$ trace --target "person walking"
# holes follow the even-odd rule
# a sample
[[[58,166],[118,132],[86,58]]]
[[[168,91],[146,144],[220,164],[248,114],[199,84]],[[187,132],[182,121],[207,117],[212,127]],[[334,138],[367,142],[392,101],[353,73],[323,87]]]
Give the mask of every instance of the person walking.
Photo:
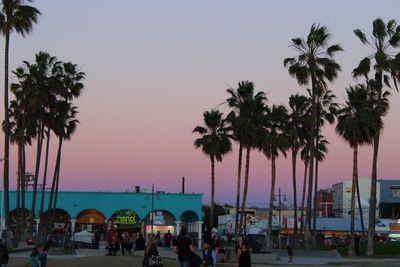
[[[354,244],[355,252],[357,256],[360,256],[360,238],[358,234],[356,233],[355,232],[354,239]]]
[[[211,247],[208,241],[203,241],[202,258],[204,267],[213,267],[216,265],[217,259],[216,251]]]
[[[156,243],[153,238],[154,237],[150,237],[147,244],[144,256],[142,263],[142,267],[163,267],[162,261],[158,251]]]
[[[39,259],[40,261],[39,251],[37,247],[34,247],[32,250],[32,252],[30,256],[30,262],[32,266],[33,267],[39,267]]]
[[[243,242],[241,246],[240,253],[238,260],[238,267],[251,267],[251,256],[249,250],[249,248],[247,242]]]
[[[181,267],[192,267],[190,266],[191,264],[192,252],[194,252],[194,250],[191,239],[187,236],[188,232],[187,228],[186,227],[182,227],[179,235],[173,248],[175,253],[178,253],[178,258]]]
[[[9,259],[8,251],[6,246],[3,243],[1,238],[0,241],[0,267],[6,267],[8,263]]]
[[[288,261],[290,264],[293,260],[294,241],[294,236],[292,234],[288,234],[288,236],[286,238],[286,247],[288,255]]]
[[[139,232],[139,236],[136,240],[135,247],[135,251],[140,250],[145,250],[145,240],[142,234],[140,233]]]
[[[164,236],[165,245],[168,249],[169,247],[170,249],[172,236],[169,229],[168,231],[165,235],[164,233]]]
[[[44,245],[41,249],[39,257],[40,261],[40,267],[46,267],[47,265],[47,256],[49,248],[48,244]]]

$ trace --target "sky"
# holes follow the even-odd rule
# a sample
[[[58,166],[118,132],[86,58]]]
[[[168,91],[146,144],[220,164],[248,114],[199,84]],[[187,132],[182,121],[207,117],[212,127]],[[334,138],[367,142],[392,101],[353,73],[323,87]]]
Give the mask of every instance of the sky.
[[[338,102],[343,103],[347,86],[358,82],[351,77],[351,72],[361,59],[372,52],[362,45],[352,32],[357,27],[370,34],[374,18],[380,17],[385,20],[399,19],[400,1],[378,1],[309,1],[260,1],[210,1],[174,0],[166,1],[40,0],[32,3],[43,13],[32,33],[25,38],[13,35],[11,39],[10,67],[13,71],[24,60],[33,61],[34,53],[46,51],[60,59],[78,64],[86,74],[84,94],[75,102],[79,109],[79,127],[72,140],[63,146],[60,186],[61,190],[114,191],[133,190],[136,184],[149,189],[154,182],[156,190],[180,192],[181,176],[186,176],[186,192],[204,193],[204,202],[209,202],[210,182],[210,160],[192,145],[197,136],[191,132],[195,126],[202,123],[202,112],[218,107],[224,112],[228,110],[224,102],[227,97],[226,89],[236,86],[240,80],[253,80],[257,91],[267,91],[269,104],[287,104],[289,95],[307,92],[288,73],[283,64],[283,58],[295,55],[289,47],[290,38],[306,36],[312,23],[322,23],[332,32],[332,43],[340,43],[346,51],[336,56],[343,69],[338,78],[330,87],[338,98]],[[400,179],[400,172],[398,167],[400,94],[394,90],[390,99],[391,109],[385,120],[385,129],[381,136],[378,176],[382,179]],[[322,189],[340,181],[350,179],[352,172],[352,151],[336,134],[330,125],[322,130],[331,143],[326,160],[320,164],[319,184]],[[248,205],[267,206],[270,186],[270,163],[260,152],[252,151],[251,155]],[[234,203],[235,194],[238,148],[235,144],[232,152],[216,165],[216,201],[223,203]],[[282,157],[277,161],[277,187],[292,200],[291,173],[291,161]],[[371,177],[372,148],[362,148],[359,153],[359,176]],[[15,189],[16,163],[16,147],[12,147],[11,162],[12,185]],[[34,171],[34,149],[28,149],[28,170]],[[303,167],[301,161],[298,165],[298,189],[303,181]],[[52,141],[50,172],[51,174],[57,145]],[[0,39],[0,47],[4,47],[4,39]],[[4,66],[0,64],[0,73],[4,73]],[[2,52],[0,62],[5,61]],[[17,81],[12,74],[11,81]],[[3,74],[0,81],[3,85]]]

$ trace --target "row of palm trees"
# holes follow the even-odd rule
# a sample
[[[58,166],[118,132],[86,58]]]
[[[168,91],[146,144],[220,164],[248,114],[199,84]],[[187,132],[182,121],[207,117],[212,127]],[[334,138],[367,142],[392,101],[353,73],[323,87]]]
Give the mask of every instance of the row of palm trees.
[[[0,0],[0,26],[1,32],[5,39],[4,119],[3,128],[5,138],[4,147],[4,155],[3,192],[4,196],[3,211],[7,230],[10,226],[9,209],[9,162],[10,142],[18,147],[17,212],[17,239],[23,239],[26,233],[32,234],[36,210],[40,171],[43,167],[43,173],[39,213],[39,218],[45,209],[45,189],[47,181],[51,136],[56,137],[58,145],[47,210],[54,214],[56,208],[61,166],[62,145],[65,140],[69,140],[76,129],[79,122],[76,118],[77,114],[77,107],[73,104],[73,100],[79,97],[84,86],[82,82],[85,77],[84,73],[80,71],[77,65],[70,62],[63,62],[45,52],[40,52],[35,55],[35,62],[31,63],[26,61],[13,72],[19,82],[9,85],[9,65],[10,35],[14,32],[24,37],[32,32],[33,27],[37,22],[41,12],[29,4],[32,0]],[[26,175],[26,162],[25,149],[27,145],[31,145],[36,140],[36,156],[32,190],[32,205],[30,209],[30,216],[26,216],[25,197],[25,191],[27,179]],[[44,231],[51,226],[53,216],[48,212],[49,217]],[[44,165],[41,163],[44,141],[46,141]],[[13,92],[14,98],[10,102],[9,91]],[[30,224],[26,225],[26,217],[30,217]]]
[[[24,37],[32,31],[33,25],[37,23],[40,11],[26,3],[31,1],[17,0],[1,0],[0,21],[0,30],[5,39],[4,61],[4,124],[4,137],[3,174],[3,197],[4,203],[2,208],[7,229],[9,229],[9,167],[10,145],[10,122],[9,99],[9,61],[10,41],[11,33],[14,32]]]
[[[204,126],[198,126],[192,131],[201,135],[194,142],[195,148],[200,148],[211,159],[211,208],[210,225],[212,225],[215,185],[215,160],[222,161],[223,156],[232,150],[231,140],[236,141],[239,147],[237,181],[235,229],[239,235],[243,217],[244,212],[248,190],[251,150],[256,149],[262,152],[271,163],[271,190],[269,198],[269,217],[272,218],[273,199],[276,180],[276,159],[281,155],[286,156],[287,151],[291,151],[294,204],[294,221],[298,220],[296,177],[297,156],[299,155],[305,167],[301,206],[301,231],[304,235],[305,244],[308,249],[317,236],[311,234],[316,227],[316,194],[318,187],[318,163],[325,158],[328,142],[321,132],[326,122],[332,124],[337,120],[336,131],[354,150],[351,208],[351,245],[348,252],[354,255],[355,190],[358,190],[358,178],[357,165],[358,147],[364,145],[373,145],[374,151],[372,166],[369,221],[375,222],[377,165],[380,133],[383,129],[383,118],[389,110],[389,93],[386,89],[393,85],[397,90],[397,84],[400,78],[400,28],[393,19],[386,23],[379,18],[373,21],[372,37],[368,39],[364,33],[358,29],[353,32],[362,42],[373,48],[373,53],[361,60],[352,73],[355,78],[363,78],[359,83],[348,88],[345,105],[337,105],[333,92],[329,90],[329,84],[333,83],[342,69],[335,59],[335,55],[343,50],[339,44],[330,44],[331,35],[324,26],[313,24],[308,35],[304,38],[293,38],[289,45],[297,54],[284,60],[284,65],[301,86],[309,87],[307,95],[290,95],[288,108],[282,105],[268,105],[265,92],[254,93],[254,83],[247,81],[239,82],[237,88],[227,89],[228,97],[226,103],[231,111],[225,116],[219,111],[214,109],[203,114]],[[368,231],[368,255],[373,255],[373,240],[376,224],[370,222]],[[245,154],[244,189],[241,188],[243,150]],[[272,221],[269,219],[269,237],[271,238]],[[361,202],[358,193],[358,203],[361,214]],[[295,234],[299,230],[295,222]],[[239,210],[241,196],[241,206]]]
[[[45,150],[45,157],[41,190],[40,206],[38,216],[41,217],[45,208],[45,189],[47,181],[50,142],[52,134],[56,137],[58,145],[53,176],[51,182],[51,188],[47,210],[53,213],[47,212],[48,217],[46,222],[51,226],[56,208],[60,177],[62,145],[65,140],[69,140],[75,131],[79,122],[76,117],[78,112],[72,100],[79,97],[84,87],[82,82],[85,76],[79,69],[77,65],[70,62],[63,62],[45,52],[40,52],[36,54],[34,63],[25,62],[13,72],[18,80],[18,82],[11,84],[11,92],[15,95],[10,104],[10,135],[11,143],[17,144],[18,150],[17,208],[17,232],[23,239],[25,227],[25,202],[26,168],[25,149],[26,145],[31,145],[33,140],[36,140],[36,154],[35,169],[33,177],[32,202],[30,218],[31,222],[28,231],[31,235],[34,223],[36,206],[37,194],[43,147],[44,141],[46,141]]]

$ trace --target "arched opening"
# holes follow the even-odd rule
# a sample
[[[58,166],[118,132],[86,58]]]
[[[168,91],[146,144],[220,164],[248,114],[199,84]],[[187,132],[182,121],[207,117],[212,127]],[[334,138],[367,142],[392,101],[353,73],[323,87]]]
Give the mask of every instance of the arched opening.
[[[199,219],[198,214],[191,210],[187,210],[180,216],[180,220],[186,223],[192,223],[198,221],[199,221]]]
[[[143,222],[147,234],[151,234],[153,231],[153,234],[158,234],[158,232],[162,238],[163,234],[168,233],[168,232],[172,234],[175,232],[176,220],[175,216],[171,213],[167,211],[163,210],[156,210],[152,213],[149,213],[146,217]],[[153,218],[153,220],[150,219]]]
[[[22,218],[24,215],[25,219],[25,225],[31,224],[30,223],[31,221],[31,217],[30,210],[26,209],[23,210],[22,208],[18,209],[15,209],[9,212],[10,224],[11,229],[15,229],[17,227],[17,223],[19,222],[21,223],[23,222]]]
[[[104,232],[104,227],[106,219],[104,215],[99,211],[95,209],[88,209],[81,211],[76,217],[76,231],[79,232],[83,230],[84,230],[91,232],[95,232],[97,229],[100,233]]]
[[[140,219],[138,215],[134,211],[127,209],[122,209],[117,211],[111,216],[110,220],[114,226],[116,226],[120,229],[125,232],[133,233],[134,232],[138,232],[140,229]]]
[[[52,222],[53,232],[62,234],[63,233],[67,233],[69,228],[70,220],[71,217],[68,212],[62,209],[56,208],[55,210],[53,209],[48,210],[41,215],[40,221],[42,225],[49,225],[50,222]]]

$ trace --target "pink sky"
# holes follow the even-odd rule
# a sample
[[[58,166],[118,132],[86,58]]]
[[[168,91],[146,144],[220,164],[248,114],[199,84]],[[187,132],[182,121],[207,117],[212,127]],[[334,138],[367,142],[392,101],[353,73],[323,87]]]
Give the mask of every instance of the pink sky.
[[[11,41],[11,68],[15,69],[24,60],[32,60],[35,53],[41,50],[47,51],[65,61],[70,60],[80,65],[87,75],[85,92],[78,101],[80,126],[72,141],[64,145],[61,181],[61,190],[120,191],[139,185],[149,188],[154,181],[158,190],[179,192],[181,176],[187,177],[187,192],[204,192],[206,202],[209,198],[210,165],[207,157],[193,148],[193,140],[197,137],[191,133],[194,126],[201,123],[203,111],[216,107],[227,98],[226,89],[241,80],[254,80],[257,89],[268,92],[269,103],[287,104],[287,97],[298,92],[306,92],[288,74],[282,63],[284,58],[293,54],[288,47],[290,38],[305,35],[314,21],[328,26],[333,34],[333,41],[341,43],[346,51],[336,58],[344,70],[331,88],[343,103],[346,86],[355,82],[349,73],[369,51],[354,37],[352,30],[358,27],[369,33],[373,19],[379,16],[386,20],[398,17],[399,3],[392,1],[359,1],[322,4],[318,1],[293,2],[289,1],[254,1],[250,3],[237,1],[172,1],[158,3],[122,1],[113,4],[114,12],[110,13],[108,1],[75,1],[56,2],[48,0],[34,2],[43,14],[33,33],[25,39],[14,36]],[[385,120],[386,126],[382,135],[379,162],[379,177],[383,179],[400,179],[398,166],[400,99],[399,93],[392,91],[390,112]],[[332,128],[328,127],[323,130],[331,143],[326,161],[320,165],[320,184],[323,189],[351,176],[352,153],[348,146],[336,136]],[[254,150],[251,163],[249,204],[266,205],[270,180],[270,164],[263,155]],[[234,202],[236,177],[237,147],[217,167],[217,201]],[[282,187],[282,192],[292,195],[290,159],[279,159],[277,187]],[[360,176],[370,177],[372,150],[364,147],[360,152],[359,167]],[[13,146],[11,168],[12,182],[15,187],[16,150]],[[28,169],[33,170],[33,151],[29,151]],[[298,174],[300,187],[303,170],[300,162]],[[5,71],[0,64],[0,74]],[[52,159],[56,148],[52,147]],[[360,4],[364,10],[360,14]]]

